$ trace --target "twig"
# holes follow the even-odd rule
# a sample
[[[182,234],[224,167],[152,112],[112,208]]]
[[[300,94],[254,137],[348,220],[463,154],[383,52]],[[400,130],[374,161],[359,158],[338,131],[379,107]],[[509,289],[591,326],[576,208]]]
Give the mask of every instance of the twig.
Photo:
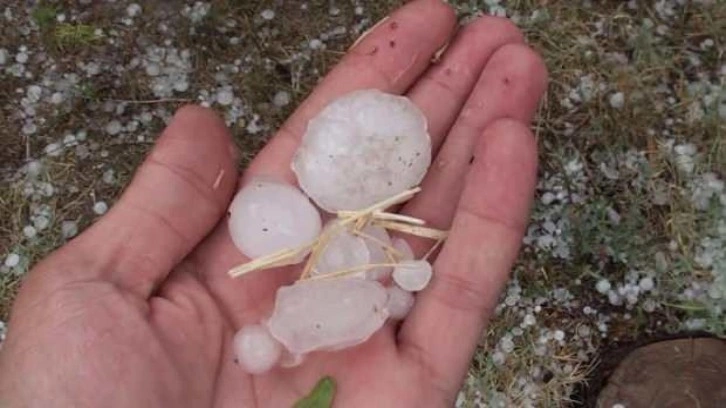
[[[256,259],[232,269],[227,273],[232,277],[239,277],[252,271],[266,269],[278,266],[300,255],[300,253],[310,249],[311,245],[307,245],[302,247],[291,249],[284,249]]]
[[[396,267],[401,265],[398,263],[379,263],[377,264],[369,264],[361,265],[338,271],[319,275],[308,277],[303,280],[315,280],[330,279],[347,275],[362,271],[368,271],[366,270],[382,267]]]
[[[449,232],[436,229],[420,226],[414,226],[398,222],[381,220],[381,221],[375,220],[374,224],[385,228],[421,237],[437,240],[443,240],[447,238]]]

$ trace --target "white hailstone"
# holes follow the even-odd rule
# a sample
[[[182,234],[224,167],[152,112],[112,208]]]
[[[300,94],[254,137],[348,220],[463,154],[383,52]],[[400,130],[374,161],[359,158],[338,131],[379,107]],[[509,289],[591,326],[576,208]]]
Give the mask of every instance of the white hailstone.
[[[120,122],[116,120],[112,120],[112,121],[108,123],[106,127],[106,131],[108,134],[113,136],[119,134],[122,130],[123,128]]]
[[[652,278],[650,277],[643,277],[639,282],[639,286],[642,291],[650,291],[655,287],[654,282]]]
[[[61,92],[57,92],[53,93],[50,100],[52,104],[57,105],[61,104],[64,100],[64,96],[63,95]]]
[[[596,283],[596,287],[595,287],[597,291],[598,292],[602,294],[607,294],[609,290],[610,292],[611,286],[611,285],[609,281],[605,279],[601,279]]]
[[[4,265],[9,268],[13,268],[17,266],[20,262],[21,259],[19,255],[14,253],[10,253],[6,258],[4,262]]]
[[[132,3],[127,7],[126,11],[128,16],[133,18],[140,14],[142,11],[142,7],[136,3]]]
[[[406,240],[402,238],[394,238],[392,241],[392,247],[400,252],[401,256],[399,261],[411,261],[415,259],[414,253],[412,249]]]
[[[507,353],[511,353],[514,350],[515,346],[514,342],[512,341],[511,337],[510,337],[506,335],[500,340],[500,346],[503,352]]]
[[[313,50],[317,50],[322,48],[324,44],[323,43],[320,39],[311,39],[309,43],[309,48]]]
[[[536,323],[536,319],[534,315],[530,314],[526,314],[523,321],[523,325],[526,327],[535,325]]]
[[[396,266],[393,273],[393,279],[402,289],[413,292],[423,290],[429,283],[432,277],[432,267],[426,260],[416,260],[412,261],[403,261]]]
[[[274,10],[270,9],[266,9],[261,12],[261,16],[263,19],[268,21],[274,19],[275,15],[276,14]]]
[[[303,281],[290,286],[283,286],[278,290],[274,310],[267,324],[272,336],[285,346],[290,353],[300,355],[319,350],[331,351],[354,346],[365,341],[382,327],[388,317],[388,312],[385,306],[388,298],[387,290],[376,281],[360,279],[325,279]]]
[[[107,184],[112,185],[116,182],[115,173],[113,169],[107,169],[103,174],[102,178],[103,182]]]
[[[322,208],[330,212],[341,210],[359,210],[417,185],[421,182],[431,162],[431,143],[425,116],[409,99],[375,90],[363,90],[350,93],[333,101],[309,122],[301,144],[293,160],[292,167],[303,190]]]
[[[622,109],[625,103],[625,98],[623,93],[622,92],[618,92],[610,96],[609,101],[611,107],[615,109]]]
[[[251,258],[258,258],[284,249],[295,248],[312,243],[318,236],[322,228],[320,214],[305,195],[294,186],[259,178],[252,181],[238,192],[230,206],[229,228],[231,237],[235,245],[242,253]]]
[[[364,239],[349,232],[342,227],[340,227],[338,223],[334,222],[325,227],[327,229],[340,228],[340,232],[334,232],[332,236],[323,249],[312,272],[313,276],[326,274],[350,269],[371,263],[371,254],[368,245]],[[345,276],[351,277],[366,278],[366,273],[365,269]]]
[[[288,105],[291,101],[291,97],[289,93],[285,91],[279,91],[274,95],[273,100],[273,104],[277,107],[284,107]]]
[[[7,50],[3,48],[4,49],[0,49],[0,65],[5,65],[7,62],[9,54]]]
[[[74,221],[63,221],[61,225],[61,233],[63,237],[63,238],[67,239],[75,237],[78,233],[78,224]]]
[[[34,237],[37,235],[37,231],[35,227],[28,225],[23,228],[23,233],[25,237],[29,239]]]
[[[369,226],[360,231],[366,236],[365,241],[370,254],[369,261],[370,264],[377,264],[390,263],[385,248],[392,245],[390,236],[384,228],[377,226]],[[393,271],[393,267],[387,266],[377,267],[366,272],[369,279],[380,280],[388,277]]]
[[[410,292],[406,291],[395,285],[392,285],[387,288],[388,298],[386,305],[389,315],[391,319],[400,320],[405,318],[413,306],[415,300],[413,294]]]
[[[155,63],[149,63],[145,68],[146,73],[148,76],[155,77],[160,75],[161,73],[161,69],[159,65]]]
[[[35,123],[29,122],[22,127],[22,133],[29,136],[34,134],[38,131],[37,126]]]
[[[222,89],[217,93],[216,98],[217,103],[218,103],[223,106],[228,106],[232,104],[234,100],[234,96],[233,92],[229,89]]]
[[[248,373],[253,374],[261,374],[270,370],[279,361],[283,351],[281,344],[272,337],[267,328],[261,325],[248,325],[242,327],[235,335],[233,339],[233,347],[238,364]]]
[[[18,62],[20,64],[25,64],[28,60],[28,54],[24,52],[21,52],[16,55],[16,62]]]
[[[554,339],[558,341],[563,341],[565,337],[565,333],[561,330],[556,330],[554,333]]]
[[[108,205],[103,201],[99,201],[94,204],[93,208],[93,212],[98,215],[104,215],[108,210]]]
[[[36,230],[41,231],[45,230],[50,224],[50,219],[46,216],[42,215],[38,215],[40,216],[37,216],[32,219],[33,225],[34,226]]]

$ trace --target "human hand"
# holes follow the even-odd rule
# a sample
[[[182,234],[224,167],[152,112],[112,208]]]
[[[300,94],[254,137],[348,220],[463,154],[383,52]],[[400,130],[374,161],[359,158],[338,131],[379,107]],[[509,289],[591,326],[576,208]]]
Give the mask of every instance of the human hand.
[[[431,57],[454,35],[455,17],[451,9],[439,0],[417,0],[405,5],[358,43],[289,119],[245,172],[244,178],[260,174],[275,174],[294,183],[290,162],[308,120],[335,97],[357,89],[374,88],[407,95],[426,114],[436,157],[422,185],[423,191],[400,210],[452,232],[435,263],[435,276],[429,287],[417,296],[416,305],[402,325],[388,324],[364,344],[342,351],[310,355],[300,367],[274,370],[262,376],[250,377],[235,364],[231,339],[238,327],[257,321],[271,310],[277,286],[291,283],[300,271],[291,267],[256,273],[232,281],[226,271],[245,261],[230,240],[223,215],[238,185],[233,144],[222,122],[210,111],[190,106],[179,111],[115,207],[87,231],[34,267],[18,296],[11,319],[9,335],[0,354],[0,406],[146,407],[189,406],[289,407],[327,374],[338,382],[336,405],[347,407],[407,407],[450,406],[455,399],[480,336],[516,258],[529,211],[536,175],[536,143],[528,128],[546,84],[546,71],[539,57],[524,44],[520,33],[508,21],[484,16],[460,30],[438,63],[430,66]],[[411,242],[419,255],[427,251],[426,242]]]

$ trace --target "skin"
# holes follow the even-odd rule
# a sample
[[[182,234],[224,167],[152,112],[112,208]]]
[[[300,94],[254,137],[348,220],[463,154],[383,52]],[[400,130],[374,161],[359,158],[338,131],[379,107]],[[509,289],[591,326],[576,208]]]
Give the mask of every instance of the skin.
[[[536,142],[528,127],[548,82],[545,66],[510,22],[486,16],[457,29],[453,11],[440,0],[415,0],[403,6],[353,47],[262,150],[241,178],[237,178],[235,149],[228,131],[213,112],[197,107],[181,108],[115,207],[80,236],[39,263],[28,276],[13,308],[8,337],[0,354],[0,406],[147,407],[174,406],[225,407],[287,407],[307,393],[324,374],[337,379],[336,407],[441,407],[453,405],[479,339],[519,251],[535,186],[537,162]],[[418,295],[413,311],[401,325],[388,324],[367,343],[341,352],[312,354],[296,369],[277,369],[258,377],[249,376],[235,364],[230,340],[241,325],[257,321],[270,311],[277,286],[293,282],[300,269],[284,268],[230,280],[225,271],[247,260],[231,244],[225,221],[226,209],[239,185],[249,176],[272,175],[295,182],[289,164],[308,120],[333,98],[363,87],[408,95],[427,115],[437,156],[423,184],[423,191],[399,211],[428,220],[434,226],[452,231],[435,262],[433,283]],[[428,250],[428,241],[410,240],[419,255]],[[451,40],[439,63],[430,64],[433,54]]]

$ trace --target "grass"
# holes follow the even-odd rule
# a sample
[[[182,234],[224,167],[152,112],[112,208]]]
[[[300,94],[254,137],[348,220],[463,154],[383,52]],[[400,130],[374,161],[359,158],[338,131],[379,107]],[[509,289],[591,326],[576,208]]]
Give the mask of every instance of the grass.
[[[714,305],[679,297],[693,281],[708,281],[709,275],[693,261],[701,242],[721,215],[716,211],[706,212],[695,209],[690,198],[693,178],[679,170],[675,159],[662,147],[669,141],[694,143],[700,154],[694,173],[709,171],[726,177],[726,127],[716,105],[702,106],[704,117],[694,121],[692,111],[709,92],[690,89],[699,81],[726,86],[723,74],[726,3],[677,9],[674,19],[664,19],[652,6],[630,11],[624,2],[596,2],[590,7],[573,7],[569,1],[514,0],[505,3],[510,15],[516,14],[530,44],[542,54],[551,72],[551,83],[537,122],[541,162],[539,198],[556,187],[582,196],[582,202],[537,204],[532,217],[539,236],[549,220],[562,230],[556,236],[570,251],[569,258],[534,243],[525,247],[509,290],[518,297],[512,306],[503,306],[483,337],[463,391],[464,406],[475,406],[476,400],[501,401],[507,406],[524,406],[535,397],[534,406],[567,406],[576,384],[588,379],[597,352],[603,347],[682,330],[687,319],[702,318],[712,334],[726,333],[722,316],[712,314]],[[229,124],[243,155],[240,166],[244,166],[357,36],[350,32],[326,41],[327,49],[310,52],[305,44],[336,27],[370,26],[400,2],[391,0],[365,4],[363,15],[356,15],[354,2],[341,4],[338,14],[330,12],[330,2],[309,2],[306,11],[296,2],[285,2],[275,8],[276,18],[268,23],[259,17],[266,3],[214,0],[208,15],[195,25],[177,9],[162,2],[149,2],[131,27],[124,24],[126,1],[81,13],[65,6],[43,3],[30,10],[20,1],[10,2],[17,21],[0,28],[0,47],[15,53],[20,43],[28,46],[32,57],[46,51],[58,66],[50,79],[60,83],[64,72],[78,73],[78,82],[69,83],[69,103],[60,105],[39,104],[37,134],[25,138],[17,109],[23,96],[15,91],[35,82],[8,74],[0,84],[0,234],[0,258],[11,252],[21,253],[27,264],[32,264],[66,241],[59,230],[63,221],[77,220],[81,229],[96,220],[91,210],[96,200],[114,202],[168,118],[181,102],[133,103],[157,100],[142,69],[128,68],[134,59],[144,57],[146,48],[153,45],[192,50],[191,88],[178,98],[194,100],[202,89],[215,93],[222,77],[244,101],[243,113]],[[45,167],[37,182],[51,183],[57,192],[51,197],[22,194],[29,181],[16,171],[31,157],[38,158],[46,146],[82,130],[88,132],[88,156],[82,159],[71,146],[59,156],[42,159]],[[623,285],[634,272],[653,274],[660,290],[634,305],[614,306],[593,288],[600,278]],[[6,320],[19,283],[19,275],[0,272],[0,319]],[[39,204],[52,208],[51,226],[35,239],[24,238],[23,231]],[[107,122],[121,117],[125,124],[151,112],[154,118],[127,137],[112,137],[105,132]],[[596,85],[588,99],[568,106],[562,103],[587,77]],[[519,327],[522,333],[512,337],[514,348],[502,366],[492,355],[501,349],[500,339]],[[452,0],[463,18],[485,7],[482,0]],[[272,96],[281,89],[290,93],[293,102],[280,109],[271,104]],[[103,66],[99,75],[86,75],[77,64],[98,60]],[[617,91],[627,96],[623,109],[612,108],[608,98]],[[40,28],[23,38],[16,26],[32,22]],[[559,329],[565,333],[567,341],[560,343],[546,337]],[[520,328],[526,314],[536,315],[537,325]],[[619,172],[615,181],[602,173],[602,164]],[[253,133],[247,126],[258,116],[263,130]],[[103,183],[103,173],[113,169],[117,182]],[[40,75],[53,71],[41,62],[33,69]],[[568,163],[580,163],[583,170],[568,173]],[[656,303],[655,311],[644,311],[645,299]],[[700,49],[708,37],[716,43],[711,49]],[[607,325],[606,338],[599,334],[600,325]],[[668,26],[665,34],[657,34],[658,25]],[[541,337],[545,336],[546,353],[541,354]],[[657,195],[665,195],[665,203],[656,204]],[[592,335],[577,336],[587,326]],[[58,22],[57,14],[66,13],[66,21]],[[122,104],[124,113],[114,112]]]

